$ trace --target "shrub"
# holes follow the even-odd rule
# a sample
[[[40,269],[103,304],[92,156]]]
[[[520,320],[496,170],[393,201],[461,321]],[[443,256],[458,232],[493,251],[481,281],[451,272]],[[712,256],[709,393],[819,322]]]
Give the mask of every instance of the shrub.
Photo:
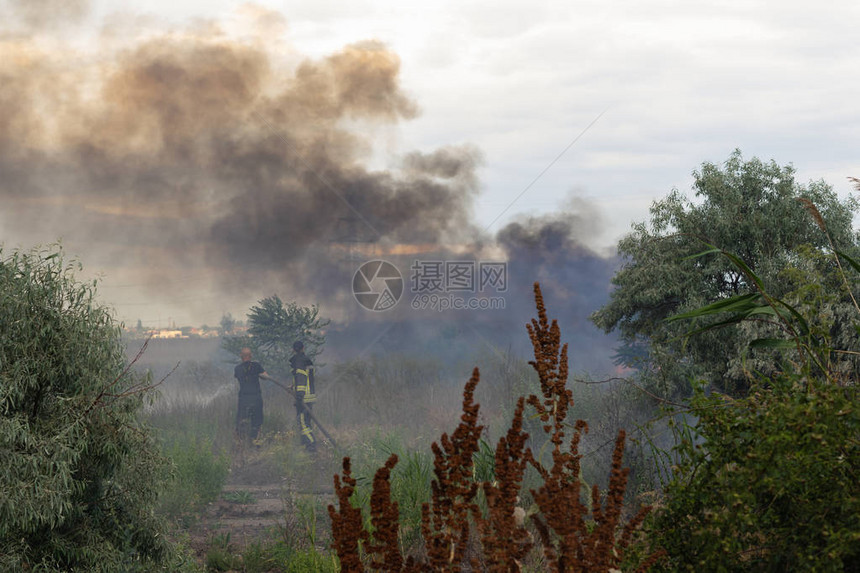
[[[674,477],[665,490],[665,505],[656,520],[653,536],[670,553],[675,570],[818,571],[847,571],[860,569],[860,489],[857,472],[860,465],[860,414],[857,386],[843,387],[815,380],[805,389],[799,376],[787,375],[754,384],[748,397],[736,400],[715,394],[707,396],[700,390],[692,400],[691,409],[700,418],[692,439],[683,440],[676,450],[680,458]]]
[[[757,293],[724,299],[676,318],[696,318],[709,315],[730,315],[722,323],[743,321],[752,317],[769,323],[770,331],[782,337],[755,339],[749,347],[774,352],[780,369],[767,376],[754,376],[749,394],[740,400],[698,389],[688,409],[699,421],[694,427],[684,424],[677,428],[682,439],[675,449],[678,461],[666,490],[663,508],[656,519],[652,538],[670,552],[672,570],[819,571],[860,571],[860,419],[857,372],[845,373],[843,360],[832,360],[833,355],[846,352],[833,346],[832,329],[822,318],[822,308],[832,308],[833,297],[822,294],[817,280],[797,290],[803,294],[793,305],[770,294],[762,280],[737,256],[723,252],[756,288]],[[840,277],[839,298],[860,314],[850,283],[836,257],[842,257],[859,271],[860,265],[834,248],[830,274]],[[824,231],[824,221],[809,201],[806,205]]]
[[[120,330],[107,310],[96,303],[94,283],[83,284],[75,279],[73,271],[81,265],[64,263],[62,253],[43,250],[29,253],[15,252],[0,259],[0,570],[17,571],[33,568],[45,571],[132,571],[169,562],[173,550],[164,538],[162,524],[151,512],[167,468],[148,429],[135,417],[151,381],[130,374],[120,337]]]

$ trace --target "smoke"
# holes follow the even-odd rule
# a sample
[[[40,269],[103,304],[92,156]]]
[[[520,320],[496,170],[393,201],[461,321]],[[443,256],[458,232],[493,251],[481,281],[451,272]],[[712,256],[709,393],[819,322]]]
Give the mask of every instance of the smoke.
[[[512,284],[505,312],[448,315],[488,331],[487,339],[500,343],[498,324],[516,325],[516,337],[522,338],[522,325],[531,315],[531,283],[538,279],[569,321],[581,321],[604,300],[613,264],[582,246],[594,217],[578,204],[555,216],[520,219],[491,236],[474,223],[474,200],[480,189],[481,152],[467,145],[406,153],[394,169],[372,171],[373,134],[416,116],[419,107],[399,85],[399,57],[379,41],[356,42],[321,60],[304,58],[284,42],[286,26],[280,16],[256,7],[245,7],[239,24],[211,22],[181,29],[142,29],[122,40],[107,26],[97,47],[86,52],[42,40],[39,32],[60,22],[70,26],[86,17],[86,2],[14,2],[15,31],[0,35],[0,109],[10,111],[0,114],[0,239],[9,244],[48,243],[61,236],[69,250],[163,304],[184,307],[192,316],[248,307],[262,297],[276,292],[286,299],[321,303],[329,317],[346,318],[338,309],[354,304],[349,287],[356,260],[372,256],[398,257],[404,270],[417,255],[479,260],[494,252],[508,258]],[[405,308],[383,319],[399,322],[396,338],[428,331],[426,314],[420,326]],[[384,317],[364,315],[360,320],[381,321]]]
[[[607,358],[613,354],[617,339],[602,334],[588,320],[590,314],[608,301],[611,279],[620,261],[600,255],[587,246],[589,237],[595,236],[600,225],[600,216],[587,202],[571,200],[563,211],[553,214],[535,217],[521,217],[502,228],[497,235],[498,243],[506,253],[512,278],[512,293],[507,298],[513,305],[511,314],[522,322],[509,329],[523,340],[523,316],[526,322],[535,314],[531,282],[539,281],[552,318],[558,319],[565,342],[569,342],[572,367],[577,370],[605,371],[610,367]]]
[[[85,0],[14,0],[9,3],[6,15],[0,10],[0,15],[6,16],[5,20],[13,25],[17,24],[30,31],[54,28],[60,26],[77,24],[89,13],[89,2]]]

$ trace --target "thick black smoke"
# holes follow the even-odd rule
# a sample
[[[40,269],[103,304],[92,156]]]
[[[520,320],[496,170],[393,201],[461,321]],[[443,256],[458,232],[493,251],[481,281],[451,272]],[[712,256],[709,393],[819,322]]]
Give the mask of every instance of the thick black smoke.
[[[532,282],[539,281],[551,316],[558,319],[565,341],[569,342],[572,367],[576,370],[603,371],[610,367],[607,359],[613,352],[614,338],[603,335],[588,320],[589,315],[608,300],[611,278],[618,265],[618,260],[600,255],[586,245],[587,237],[595,235],[601,218],[586,203],[575,203],[560,213],[538,217],[524,217],[509,224],[499,231],[496,240],[508,256],[513,293],[508,298],[512,305],[512,319],[521,323],[516,335],[523,337],[522,317],[531,318],[535,313],[532,292]]]
[[[381,348],[445,339],[456,347],[468,339],[501,347],[524,338],[523,324],[532,316],[531,283],[540,280],[556,314],[574,329],[585,329],[587,315],[604,301],[614,263],[583,247],[581,229],[593,217],[571,213],[512,222],[492,237],[474,223],[474,201],[480,186],[476,173],[481,153],[467,146],[406,154],[396,170],[373,170],[367,167],[373,148],[373,131],[417,115],[417,105],[399,86],[399,57],[377,41],[357,43],[321,60],[309,60],[282,48],[283,29],[277,15],[252,8],[254,28],[239,35],[214,23],[189,29],[140,32],[118,46],[114,40],[87,54],[64,49],[61,40],[45,41],[41,32],[52,25],[51,10],[61,4],[69,19],[82,19],[86,4],[45,1],[13,4],[6,12],[14,15],[0,40],[0,242],[22,245],[51,242],[62,236],[68,250],[166,305],[183,305],[190,314],[213,314],[211,308],[248,308],[262,296],[275,293],[286,299],[320,303],[324,313],[339,319],[353,341],[358,329],[388,325],[390,332],[381,338]],[[510,281],[505,310],[489,312],[415,313],[405,304],[389,315],[356,312],[349,286],[356,261],[371,257],[393,259],[406,271],[414,258],[508,259]]]
[[[113,54],[94,56],[92,66],[79,66],[80,75],[63,71],[63,55],[40,52],[36,40],[19,38],[0,44],[5,65],[0,90],[0,105],[11,112],[0,118],[0,195],[7,206],[3,222],[7,239],[24,235],[44,242],[63,235],[73,247],[109,266],[147,267],[142,280],[164,297],[188,286],[172,277],[194,275],[194,285],[204,282],[214,291],[246,297],[267,287],[292,292],[319,290],[322,297],[331,296],[335,287],[327,269],[333,256],[318,256],[332,247],[344,226],[382,245],[462,241],[474,235],[470,209],[478,185],[473,171],[478,160],[475,150],[462,148],[407,155],[399,172],[372,171],[364,167],[372,142],[351,125],[392,123],[416,114],[416,105],[399,90],[399,58],[376,41],[352,45],[320,61],[300,60],[288,76],[276,71],[285,68],[259,43],[237,42],[215,32],[206,34],[178,31],[142,39]]]

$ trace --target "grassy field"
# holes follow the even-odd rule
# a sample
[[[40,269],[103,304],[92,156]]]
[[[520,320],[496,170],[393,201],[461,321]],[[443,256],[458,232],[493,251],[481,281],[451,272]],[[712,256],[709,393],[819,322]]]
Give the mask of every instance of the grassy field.
[[[243,448],[233,441],[237,386],[232,376],[232,364],[211,345],[191,348],[198,359],[183,361],[160,387],[159,397],[145,409],[146,421],[156,429],[165,453],[174,461],[174,479],[160,503],[160,512],[174,524],[174,536],[192,549],[201,568],[211,571],[337,571],[336,558],[331,550],[330,523],[327,506],[335,501],[332,482],[344,456],[351,457],[358,485],[352,502],[368,509],[373,474],[393,452],[400,460],[391,477],[392,497],[400,503],[400,542],[404,554],[420,555],[423,550],[420,529],[421,505],[429,500],[433,466],[430,444],[455,428],[460,418],[463,386],[474,363],[480,365],[485,375],[475,394],[484,431],[475,460],[475,479],[493,479],[493,445],[509,426],[517,397],[539,391],[537,374],[527,361],[503,352],[476,351],[470,364],[449,364],[432,357],[381,355],[326,365],[318,372],[318,400],[313,411],[339,445],[324,443],[316,455],[308,455],[299,444],[292,398],[279,388],[264,382],[264,425],[256,448]],[[573,416],[591,421],[591,432],[583,439],[582,483],[605,485],[616,430],[643,420],[646,415],[630,405],[640,402],[623,386],[580,382],[573,385],[575,404]],[[163,344],[139,367],[150,368],[155,377],[170,369],[170,361],[181,357],[182,347]],[[537,483],[535,472],[526,472],[521,505],[527,509],[535,504],[527,491]],[[651,488],[644,472],[634,472],[631,499]],[[535,436],[543,436],[537,419],[526,418],[524,428]],[[537,456],[549,457],[548,445],[533,439],[530,445]],[[529,570],[542,571],[540,552],[536,550],[528,564]],[[645,469],[648,465],[631,446],[629,458]]]

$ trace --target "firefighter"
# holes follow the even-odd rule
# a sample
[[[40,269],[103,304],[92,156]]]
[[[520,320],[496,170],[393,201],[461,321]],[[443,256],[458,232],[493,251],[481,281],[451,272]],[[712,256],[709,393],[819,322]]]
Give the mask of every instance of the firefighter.
[[[298,424],[302,442],[308,452],[316,452],[316,446],[311,419],[307,414],[311,409],[313,403],[316,399],[314,387],[314,371],[313,362],[304,352],[304,346],[302,341],[295,341],[293,345],[294,354],[290,359],[293,377],[293,388],[295,395]]]
[[[258,436],[263,420],[263,404],[259,378],[270,379],[261,364],[252,360],[252,353],[250,348],[241,348],[240,355],[242,362],[235,367],[234,374],[239,383],[238,403],[236,421],[236,430],[238,438],[249,443],[254,441]]]

